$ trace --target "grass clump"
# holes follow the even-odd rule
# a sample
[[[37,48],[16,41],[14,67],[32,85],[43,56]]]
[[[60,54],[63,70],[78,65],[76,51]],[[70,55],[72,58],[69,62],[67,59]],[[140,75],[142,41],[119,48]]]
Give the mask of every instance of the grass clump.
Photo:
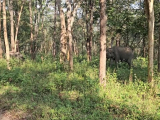
[[[107,80],[107,84],[106,89],[102,89],[99,85],[98,74],[98,59],[93,59],[93,62],[89,63],[84,60],[78,60],[76,57],[74,65],[74,71],[69,73],[65,66],[56,61],[49,59],[34,61],[27,59],[24,63],[13,62],[11,71],[6,69],[6,64],[5,60],[1,60],[0,68],[1,72],[0,77],[0,110],[4,112],[2,113],[9,114],[15,119],[24,119],[33,120],[37,119],[42,120],[51,120],[60,119],[64,120],[77,119],[81,120],[86,119],[94,120],[99,119],[117,120],[132,119],[160,119],[160,100],[158,94],[156,97],[151,95],[149,86],[146,81],[146,76],[145,76],[147,68],[146,67],[147,62],[143,61],[143,65],[141,67],[141,58],[134,60],[133,77],[133,82],[129,82],[129,73],[128,66],[123,63],[119,65],[118,70],[111,66],[107,68],[107,72],[106,76]],[[156,84],[156,92],[159,93],[160,87],[158,80],[159,79],[158,72],[155,77],[157,81]]]

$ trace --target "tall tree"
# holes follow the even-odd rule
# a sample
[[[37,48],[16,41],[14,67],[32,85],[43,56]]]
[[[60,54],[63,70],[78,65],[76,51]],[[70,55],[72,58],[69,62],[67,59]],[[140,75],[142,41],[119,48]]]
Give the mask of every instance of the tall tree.
[[[74,3],[71,2],[72,1],[66,0],[67,6],[67,26],[68,24],[67,29],[67,33],[69,40],[69,47],[68,45],[69,51],[69,61],[70,69],[73,70],[73,43],[72,28],[73,24],[77,9],[80,3],[79,1],[76,5],[74,1]],[[72,3],[72,5],[70,4]]]
[[[72,41],[73,43],[72,32],[71,19],[72,11],[72,7],[70,2],[68,1],[70,0],[66,0],[67,6],[67,19],[68,27],[67,25],[68,30],[67,28],[67,34],[69,38],[69,48],[68,46],[69,50],[69,59],[70,69],[73,70],[73,49],[72,48],[73,46]]]
[[[94,2],[96,1],[92,0],[89,0],[89,7],[90,5],[89,12],[89,19],[90,17],[89,26],[89,61],[93,60],[92,59],[92,46],[93,32],[93,10]]]
[[[13,0],[10,0],[9,5],[10,19],[11,32],[10,30],[11,34],[10,32],[11,36],[10,35],[11,38],[11,51],[15,52],[15,45],[14,32],[14,24],[13,11]]]
[[[34,43],[33,38],[33,25],[32,12],[32,0],[30,0],[29,3],[30,19],[30,44],[31,42],[30,48],[31,58],[34,59],[34,45],[33,41]]]
[[[67,57],[69,61],[70,69],[73,70],[73,43],[72,32],[72,28],[74,20],[74,18],[76,14],[77,9],[80,3],[80,1],[76,4],[71,5],[71,1],[69,0],[64,1],[66,2],[67,6],[67,20],[65,20],[65,15],[63,11],[63,7],[62,9],[61,5],[59,5],[60,14],[61,24],[61,36],[60,41],[61,47],[60,58],[60,62],[62,62],[66,60]],[[67,46],[67,40],[69,37],[69,43]],[[65,21],[67,21],[67,27],[65,22]],[[67,55],[68,53],[68,57]]]
[[[106,86],[106,24],[107,20],[106,13],[106,1],[104,0],[99,0],[100,4],[100,62],[99,71],[99,75],[100,85],[104,87]]]
[[[154,20],[155,22],[154,15],[154,8],[153,6],[154,0],[145,0],[145,11],[147,16],[148,22],[148,50],[149,48],[148,53],[148,82],[151,83],[152,88],[154,86],[153,73],[154,73],[153,69],[153,65],[154,49]]]
[[[59,5],[60,14],[61,26],[61,30],[60,45],[60,62],[62,63],[66,60],[67,54],[67,37],[66,30],[65,17],[62,6],[61,7],[61,2]]]
[[[21,16],[24,5],[24,0],[20,1],[23,2],[21,4],[20,11],[18,13],[16,26],[15,37],[15,41],[14,39],[15,43],[15,52],[19,52],[16,50],[20,49],[16,47],[19,47],[17,45],[18,41],[17,40],[19,28]]]
[[[9,45],[7,33],[7,29],[6,16],[6,2],[7,1],[3,0],[3,24],[4,34],[4,38],[6,50],[6,56],[7,64],[7,68],[10,69],[9,62],[10,58],[9,49]]]
[[[53,39],[53,43],[52,45],[53,53],[52,52],[53,56],[54,58],[56,54],[56,27],[57,13],[57,0],[55,0],[54,9],[54,26]]]
[[[33,60],[35,59],[36,55],[36,41],[38,36],[39,28],[39,19],[40,15],[39,17],[38,7],[37,9],[38,3],[40,1],[36,0],[34,2],[34,9],[35,7],[34,16],[34,39],[33,37],[34,41],[32,43],[32,56],[31,56]]]
[[[90,61],[91,61],[92,55],[91,56],[92,52],[92,44],[93,30],[93,6],[94,0],[85,0],[86,6],[86,42],[87,56],[87,60]]]
[[[3,52],[2,46],[1,35],[1,31],[0,33],[0,60],[3,56],[2,57]],[[1,22],[1,2],[0,4],[0,24]],[[0,25],[0,32],[1,30],[1,23]]]
[[[158,72],[160,72],[160,11],[159,13],[159,34],[158,47]]]
[[[91,59],[89,52],[90,54],[89,49],[89,40],[90,42],[89,35],[89,6],[88,2],[90,1],[86,0],[85,1],[86,6],[85,4],[86,8],[85,6],[86,11],[85,9],[86,13],[85,13],[86,27],[86,44],[87,56],[87,60],[90,61],[90,57]]]

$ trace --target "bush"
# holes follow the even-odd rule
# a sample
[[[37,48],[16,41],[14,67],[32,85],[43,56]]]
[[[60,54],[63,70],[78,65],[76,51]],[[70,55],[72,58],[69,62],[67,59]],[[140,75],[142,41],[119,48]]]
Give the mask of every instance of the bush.
[[[12,65],[12,69],[10,70],[5,69],[6,67],[6,63],[3,59],[0,65],[1,72],[0,77],[0,81],[4,84],[0,84],[0,109],[14,110],[14,112],[19,111],[21,118],[30,117],[27,119],[43,119],[41,120],[50,119],[106,119],[110,120],[115,119],[159,119],[160,108],[159,105],[159,96],[155,97],[150,93],[150,87],[146,81],[147,61],[139,58],[134,60],[133,75],[133,82],[128,82],[124,85],[122,81],[128,81],[129,77],[130,71],[125,63],[120,63],[118,70],[113,67],[107,67],[106,77],[107,81],[106,89],[102,89],[99,85],[99,72],[98,68],[99,60],[95,58],[90,63],[83,59],[80,60],[82,62],[75,62],[79,61],[79,57],[75,59],[74,67],[74,71],[70,72],[66,65],[60,63],[47,58],[43,61],[32,61],[28,59],[22,64],[15,62]],[[159,75],[157,72],[155,75],[157,86],[156,92],[157,90],[159,93]],[[12,115],[15,116],[16,114]]]

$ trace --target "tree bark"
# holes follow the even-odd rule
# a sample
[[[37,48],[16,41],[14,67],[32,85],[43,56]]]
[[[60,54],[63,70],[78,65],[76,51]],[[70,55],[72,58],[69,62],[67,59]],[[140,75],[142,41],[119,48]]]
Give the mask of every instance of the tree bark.
[[[120,37],[121,37],[120,33],[117,33],[116,36],[116,46],[120,46]]]
[[[30,44],[31,42],[30,48],[30,52],[32,60],[34,59],[34,43],[33,39],[34,41],[33,36],[33,25],[32,12],[32,0],[30,0],[29,3],[30,19],[30,31],[31,29],[30,33],[31,31],[30,36]]]
[[[143,36],[143,56],[145,59],[146,55],[146,45],[145,36]]]
[[[59,6],[60,14],[61,26],[61,30],[60,45],[60,61],[62,64],[65,60],[66,62],[67,52],[67,38],[66,31],[65,16],[63,10],[61,6],[61,3]]]
[[[160,74],[160,25],[159,27],[159,35],[158,48],[158,71]],[[160,21],[160,12],[159,14],[159,19]],[[159,23],[160,23],[160,22],[159,22]]]
[[[2,57],[3,51],[2,46],[1,35],[1,31],[0,34],[0,59],[2,59],[3,55]],[[0,5],[0,24],[1,22],[1,3]],[[1,23],[0,25],[0,32],[1,30]]]
[[[154,11],[153,4],[154,0],[145,0],[145,8],[148,21],[148,50],[149,48],[148,53],[148,82],[151,83],[151,86],[154,87],[154,81],[153,76],[154,72],[153,69],[153,65],[154,49],[154,20],[155,22],[154,15]]]
[[[74,5],[72,6],[70,1],[68,0],[66,0],[67,6],[67,22],[68,24],[67,29],[67,33],[69,40],[69,60],[70,70],[73,70],[73,43],[72,28],[73,24],[77,9],[79,5],[79,1],[74,7]]]
[[[100,4],[100,62],[99,71],[99,75],[100,85],[104,87],[106,87],[106,24],[107,20],[106,13],[106,1],[104,0],[99,0]]]
[[[14,25],[13,12],[13,0],[10,0],[9,6],[10,18],[11,34],[11,51],[13,51],[14,53],[15,49],[15,45],[14,32]]]
[[[92,43],[93,29],[93,6],[94,0],[89,0],[89,3],[88,0],[84,1],[86,2],[86,35],[87,33],[86,37],[86,41],[87,55],[87,60],[90,61],[91,61],[92,57]]]
[[[93,5],[94,7],[93,3],[94,5],[94,0],[90,0],[89,3],[90,8],[89,11],[90,20],[89,23],[90,23],[89,28],[90,26],[89,33],[89,61],[93,60],[92,59],[92,46],[93,32]]]
[[[66,1],[67,5],[67,24],[68,22],[67,32],[69,39],[69,60],[70,70],[73,70],[73,49],[72,48],[73,46],[72,41],[73,43],[72,32],[71,19],[71,13],[72,15],[71,11],[72,13],[72,8],[71,4],[68,0]]]
[[[90,59],[89,54],[89,10],[88,12],[89,7],[88,0],[85,0],[86,12],[85,16],[86,14],[85,19],[86,17],[86,43],[87,57],[87,61],[90,61],[89,57]]]
[[[53,57],[53,59],[56,55],[56,26],[57,12],[57,0],[55,0],[54,11],[54,27],[53,38],[53,42],[52,46],[53,52],[52,51]]]
[[[18,13],[17,23],[16,26],[15,39],[14,41],[16,41],[14,42],[17,43],[17,39],[19,27],[21,15],[23,9],[24,3],[24,1],[22,1],[22,4],[19,12]],[[17,48],[16,43],[15,45],[15,51],[13,52],[17,52]],[[18,47],[18,49],[19,49],[19,48]]]
[[[9,62],[10,58],[9,49],[9,45],[7,33],[7,29],[6,18],[6,2],[7,1],[3,0],[3,22],[4,36],[5,43],[6,51],[6,56],[7,64],[7,68],[10,69]]]

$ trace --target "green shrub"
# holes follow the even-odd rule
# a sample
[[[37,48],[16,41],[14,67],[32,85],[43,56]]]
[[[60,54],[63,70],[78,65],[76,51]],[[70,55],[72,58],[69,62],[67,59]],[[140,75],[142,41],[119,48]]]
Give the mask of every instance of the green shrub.
[[[68,67],[68,63],[62,64],[58,60],[54,61],[51,56],[47,56],[42,62],[39,55],[36,61],[33,61],[27,58],[24,63],[20,63],[15,61],[12,62],[12,70],[6,70],[6,64],[5,60],[1,60],[0,69],[1,69],[0,74],[0,94],[0,109],[19,111],[21,111],[17,113],[24,113],[30,117],[27,119],[37,119],[41,120],[56,119],[87,119],[91,120],[100,119],[114,120],[135,119],[160,119],[160,102],[159,98],[160,88],[159,80],[160,78],[159,73],[155,73],[156,88],[157,96],[152,96],[151,89],[149,85],[146,81],[147,71],[147,60],[142,58],[138,58],[134,60],[133,75],[133,82],[126,82],[126,84],[120,81],[129,81],[130,70],[128,69],[128,65],[125,63],[120,63],[117,69],[113,66],[107,67],[106,76],[107,83],[105,90],[99,86],[99,68],[98,66],[99,62],[99,58],[93,58],[93,62],[88,62],[83,58],[74,58],[74,71],[70,72]],[[24,115],[20,115],[24,117]]]

